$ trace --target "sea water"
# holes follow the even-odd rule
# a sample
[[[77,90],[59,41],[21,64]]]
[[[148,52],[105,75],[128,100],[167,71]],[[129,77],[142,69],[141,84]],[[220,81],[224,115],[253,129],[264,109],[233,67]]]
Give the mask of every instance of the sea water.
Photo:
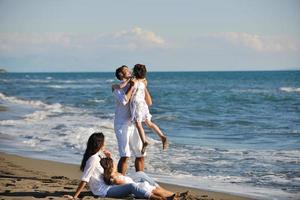
[[[270,71],[268,72],[153,72],[148,74],[148,85],[153,101],[150,111],[154,121],[168,137],[170,145],[168,151],[164,151],[158,137],[147,128],[146,132],[152,143],[147,150],[145,171],[160,181],[217,191],[223,191],[246,195],[260,199],[299,199],[300,193],[300,71]],[[44,159],[79,164],[89,136],[96,131],[102,131],[106,137],[106,147],[113,152],[115,160],[118,160],[117,142],[113,130],[113,124],[115,100],[111,91],[111,84],[117,82],[113,73],[0,73],[0,151]],[[131,171],[134,169],[131,161]]]

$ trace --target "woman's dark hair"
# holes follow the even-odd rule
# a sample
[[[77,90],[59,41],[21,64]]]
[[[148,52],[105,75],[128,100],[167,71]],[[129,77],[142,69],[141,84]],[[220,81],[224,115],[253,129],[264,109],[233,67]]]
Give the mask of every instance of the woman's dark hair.
[[[138,79],[142,79],[146,77],[147,69],[146,71],[146,66],[142,64],[136,64],[133,69],[133,75]]]
[[[122,66],[116,69],[115,74],[116,78],[119,80],[121,80],[123,74],[122,73],[123,68],[129,68],[125,65],[122,65]]]
[[[113,159],[111,158],[102,158],[100,161],[100,163],[104,170],[103,177],[104,182],[108,185],[112,184],[111,176],[113,171]]]
[[[83,171],[84,171],[85,166],[88,159],[93,155],[99,151],[100,149],[104,144],[104,137],[103,133],[99,132],[96,132],[91,135],[88,140],[86,149],[81,163],[80,170]]]

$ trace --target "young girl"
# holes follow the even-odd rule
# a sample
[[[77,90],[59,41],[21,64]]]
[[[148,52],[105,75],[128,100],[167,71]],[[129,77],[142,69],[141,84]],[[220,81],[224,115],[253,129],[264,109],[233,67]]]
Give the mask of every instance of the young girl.
[[[151,120],[152,115],[150,114],[148,106],[145,100],[145,94],[147,83],[146,79],[145,79],[147,71],[145,65],[140,64],[136,64],[134,67],[133,72],[135,79],[133,80],[135,84],[133,85],[134,89],[130,102],[131,113],[132,121],[134,121],[143,144],[141,152],[143,155],[145,151],[148,144],[142,124],[142,122],[145,122],[147,126],[153,130],[159,136],[161,140],[163,145],[163,149],[166,149],[168,145],[167,139],[158,126],[154,123]]]
[[[138,172],[136,173],[140,173],[138,179],[140,179],[136,182],[131,178],[127,176],[125,176],[117,172],[112,158],[103,158],[99,161],[104,170],[103,177],[104,182],[108,185],[114,185],[133,184],[137,184],[137,188],[138,187],[146,191],[150,194],[160,197],[163,199],[177,199],[182,196],[187,194],[187,192],[181,193],[176,193],[176,194],[170,191],[164,189],[157,184],[154,180],[149,177],[143,172]]]

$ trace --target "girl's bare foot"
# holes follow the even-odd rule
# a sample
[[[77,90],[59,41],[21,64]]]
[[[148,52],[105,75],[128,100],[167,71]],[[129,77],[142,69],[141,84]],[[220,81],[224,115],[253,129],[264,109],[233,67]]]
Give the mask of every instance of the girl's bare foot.
[[[164,150],[168,148],[168,142],[166,137],[164,136],[162,136],[161,141],[162,139],[163,149]]]
[[[189,191],[185,191],[187,192],[177,192],[175,193],[171,196],[167,197],[167,200],[185,200],[188,195]]]
[[[149,143],[146,141],[145,143],[144,141],[142,148],[141,153],[144,154],[146,150],[146,146],[147,147]]]
[[[161,197],[153,194],[150,194],[152,195],[148,198],[151,200],[163,200],[165,199]]]
[[[174,194],[168,197],[166,197],[166,200],[177,200],[178,199],[176,194],[174,192]],[[179,196],[178,195],[178,197],[179,197]]]

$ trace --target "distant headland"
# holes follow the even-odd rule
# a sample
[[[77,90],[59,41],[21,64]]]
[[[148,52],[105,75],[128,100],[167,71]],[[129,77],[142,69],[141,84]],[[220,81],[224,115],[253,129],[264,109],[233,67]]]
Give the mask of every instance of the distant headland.
[[[1,69],[0,67],[0,73],[5,73],[8,72],[4,69]]]

